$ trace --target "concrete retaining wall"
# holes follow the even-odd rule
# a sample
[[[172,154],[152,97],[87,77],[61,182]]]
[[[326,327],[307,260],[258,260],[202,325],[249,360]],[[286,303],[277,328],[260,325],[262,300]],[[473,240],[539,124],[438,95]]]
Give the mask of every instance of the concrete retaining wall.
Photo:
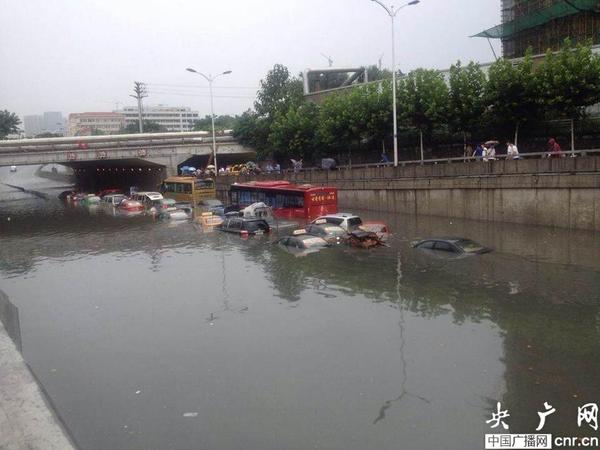
[[[600,231],[600,158],[596,157],[571,158],[459,163],[397,167],[373,167],[334,171],[310,170],[298,174],[278,175],[293,182],[330,185],[338,188],[340,209],[362,209],[490,221],[496,221]],[[218,187],[224,192],[233,181],[249,181],[247,177],[222,177]],[[253,178],[274,179],[275,175],[266,175]]]

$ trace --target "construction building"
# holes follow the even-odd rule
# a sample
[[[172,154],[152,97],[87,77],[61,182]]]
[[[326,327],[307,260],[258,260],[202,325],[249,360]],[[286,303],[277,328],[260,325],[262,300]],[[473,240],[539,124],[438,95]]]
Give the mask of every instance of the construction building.
[[[567,37],[574,43],[587,42],[594,44],[600,44],[600,0],[502,0],[502,23],[496,26],[477,34],[477,37],[502,40],[503,56],[509,59],[523,57],[529,47],[533,50],[533,54],[544,54],[548,49],[557,50]]]

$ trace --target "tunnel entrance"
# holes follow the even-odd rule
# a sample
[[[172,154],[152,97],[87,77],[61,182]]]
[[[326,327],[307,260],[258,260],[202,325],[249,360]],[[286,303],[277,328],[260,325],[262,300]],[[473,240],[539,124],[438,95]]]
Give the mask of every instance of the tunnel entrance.
[[[114,188],[122,189],[124,192],[128,192],[130,187],[134,186],[141,190],[158,190],[159,187],[166,175],[166,167],[145,160],[135,159],[124,159],[122,160],[106,160],[100,161],[78,162],[69,164],[73,170],[77,187],[84,191],[90,191],[97,192],[103,189]]]

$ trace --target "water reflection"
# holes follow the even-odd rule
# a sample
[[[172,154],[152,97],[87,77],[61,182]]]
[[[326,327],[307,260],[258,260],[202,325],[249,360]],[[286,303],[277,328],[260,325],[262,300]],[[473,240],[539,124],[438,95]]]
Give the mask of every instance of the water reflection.
[[[340,246],[298,258],[273,244],[275,235],[244,239],[220,232],[206,233],[190,222],[174,227],[143,216],[125,219],[38,201],[20,211],[1,209],[0,218],[11,215],[12,221],[0,221],[0,278],[23,313],[26,355],[84,448],[238,448],[242,439],[246,448],[395,448],[399,438],[410,448],[478,448],[486,430],[485,421],[498,400],[511,409],[511,432],[531,432],[537,425],[537,412],[546,400],[559,410],[547,424],[548,432],[572,435],[579,433],[572,412],[576,405],[599,399],[600,314],[600,252],[593,234],[405,216],[366,215],[386,220],[394,231],[389,247],[368,251]],[[495,253],[457,260],[434,259],[410,247],[410,240],[433,235],[464,235],[496,249]],[[198,421],[180,423],[181,411],[199,411]],[[92,402],[103,417],[88,409]]]

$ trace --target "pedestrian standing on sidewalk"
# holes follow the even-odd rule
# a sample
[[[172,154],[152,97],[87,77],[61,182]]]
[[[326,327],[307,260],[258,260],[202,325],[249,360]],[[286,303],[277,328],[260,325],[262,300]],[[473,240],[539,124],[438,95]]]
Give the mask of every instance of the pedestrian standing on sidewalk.
[[[519,153],[518,149],[516,145],[510,141],[507,141],[507,159],[520,159]]]

